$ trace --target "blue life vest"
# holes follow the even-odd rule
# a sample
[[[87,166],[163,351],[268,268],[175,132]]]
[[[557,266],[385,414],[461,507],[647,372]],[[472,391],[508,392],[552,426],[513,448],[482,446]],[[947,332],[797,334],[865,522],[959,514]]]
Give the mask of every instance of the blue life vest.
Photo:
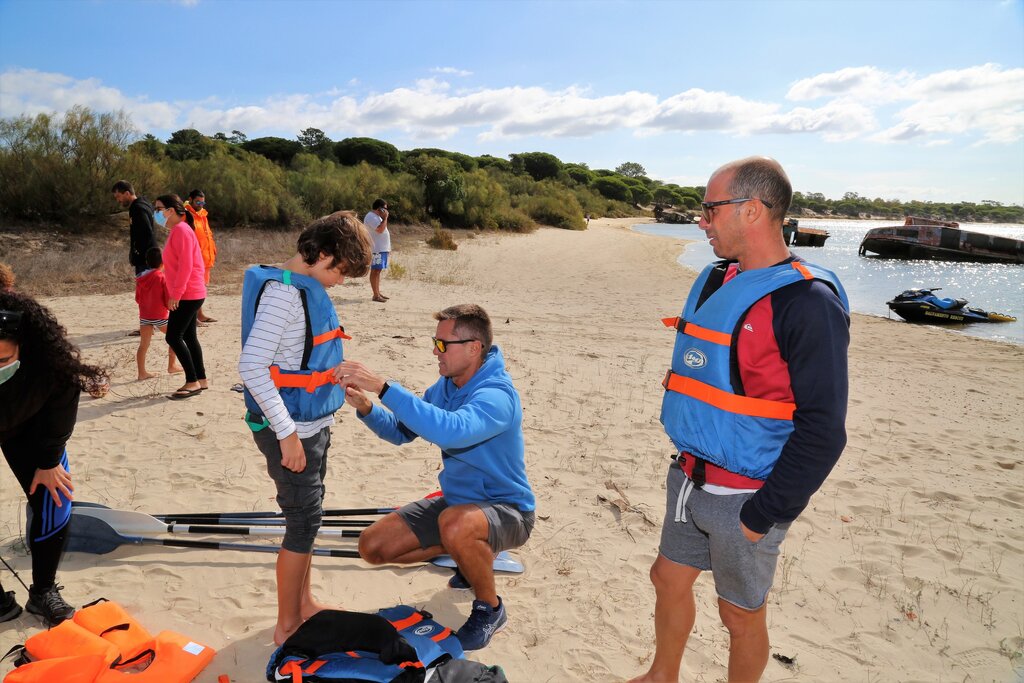
[[[330,371],[343,359],[342,339],[348,339],[340,325],[334,306],[323,285],[313,278],[269,266],[257,265],[247,269],[244,276],[242,300],[242,341],[243,347],[253,326],[260,299],[268,282],[277,281],[299,289],[306,318],[306,339],[301,371],[287,371],[271,365],[271,376],[291,417],[296,421],[309,422],[336,412],[344,403],[344,393],[339,386],[331,381]],[[246,387],[244,392],[245,404],[248,411],[246,421],[255,432],[269,425],[260,408]]]
[[[678,331],[670,369],[664,380],[665,391],[660,420],[677,450],[689,453],[731,472],[763,481],[770,473],[793,429],[792,415],[796,408],[795,404],[738,395],[732,385],[730,369],[736,361],[734,334],[750,309],[758,300],[783,287],[807,279],[821,280],[831,286],[848,312],[849,306],[845,291],[833,272],[805,262],[793,261],[771,267],[742,272],[721,286],[697,308],[698,301],[712,271],[724,262],[713,263],[706,267],[694,284],[680,318],[664,320]]]
[[[377,652],[361,650],[348,650],[342,639],[337,643],[338,651],[308,657],[282,654],[288,642],[273,653],[267,667],[267,681],[368,681],[388,683],[397,679],[407,680],[409,670],[423,671],[450,659],[464,659],[464,653],[461,644],[450,629],[434,621],[431,614],[406,605],[399,606],[379,610],[377,614],[392,624],[397,632],[396,637],[401,636],[415,649],[417,660],[395,664],[386,664],[381,661]]]

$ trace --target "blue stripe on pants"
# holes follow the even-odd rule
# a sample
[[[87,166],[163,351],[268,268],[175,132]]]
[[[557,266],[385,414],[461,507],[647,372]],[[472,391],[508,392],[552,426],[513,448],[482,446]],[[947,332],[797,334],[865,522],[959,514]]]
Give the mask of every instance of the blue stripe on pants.
[[[31,539],[35,542],[43,541],[57,533],[66,526],[70,518],[72,505],[70,499],[60,492],[61,507],[57,506],[49,492],[44,489],[42,505],[42,521],[39,538]],[[60,463],[66,471],[70,471],[69,462],[66,449],[65,448]]]

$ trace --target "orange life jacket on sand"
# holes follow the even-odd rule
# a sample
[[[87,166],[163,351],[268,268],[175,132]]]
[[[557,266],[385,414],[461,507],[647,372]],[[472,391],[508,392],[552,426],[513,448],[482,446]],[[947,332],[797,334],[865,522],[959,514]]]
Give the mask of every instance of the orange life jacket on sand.
[[[48,630],[35,634],[25,642],[15,668],[4,679],[3,683],[46,683],[57,681],[64,683],[189,683],[210,663],[216,653],[213,649],[172,631],[162,631],[154,638],[116,603],[102,600],[78,610],[74,617]]]

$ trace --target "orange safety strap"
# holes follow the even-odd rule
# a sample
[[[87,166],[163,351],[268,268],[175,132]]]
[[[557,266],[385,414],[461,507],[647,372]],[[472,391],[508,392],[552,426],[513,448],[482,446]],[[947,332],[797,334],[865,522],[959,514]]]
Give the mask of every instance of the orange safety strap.
[[[332,340],[332,339],[339,338],[345,340],[351,340],[353,337],[346,335],[342,326],[313,337],[313,344],[314,346],[322,344]]]
[[[803,264],[796,261],[791,262],[792,267],[796,270],[803,276],[805,280],[811,280],[815,278]]]
[[[446,627],[441,632],[436,635],[431,637],[432,641],[439,642],[450,636],[452,632],[450,628]]]
[[[756,417],[786,420],[791,420],[797,406],[792,403],[742,396],[725,391],[694,379],[678,375],[669,370],[662,384],[668,390],[688,396],[728,412]]]
[[[279,673],[282,675],[291,675],[292,679],[292,683],[301,683],[302,673],[302,669],[300,664],[296,659],[288,662],[279,668]]]
[[[270,366],[271,379],[276,387],[283,388],[303,388],[309,393],[313,393],[319,388],[328,384],[337,383],[332,370],[314,371],[309,374],[287,374],[282,372],[278,366]]]
[[[692,323],[685,322],[679,317],[673,318],[663,318],[662,321],[666,327],[675,328],[681,333],[712,343],[725,346],[731,346],[732,335],[698,326]],[[679,328],[682,321],[682,329]]]
[[[322,659],[315,661],[309,666],[304,669],[304,673],[311,674],[315,673],[319,669],[327,663],[327,661]]]
[[[390,622],[396,630],[400,631],[423,620],[423,616],[418,612],[413,612],[408,618]]]
[[[411,668],[424,668],[425,665],[420,661],[409,661],[398,664],[399,667],[404,669]]]

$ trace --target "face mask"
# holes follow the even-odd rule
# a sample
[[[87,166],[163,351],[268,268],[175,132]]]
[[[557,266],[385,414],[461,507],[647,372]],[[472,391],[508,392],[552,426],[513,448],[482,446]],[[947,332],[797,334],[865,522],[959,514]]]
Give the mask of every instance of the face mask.
[[[159,226],[164,227],[166,226],[166,218],[162,211],[155,211],[154,216],[155,221]]]
[[[20,360],[17,360],[9,364],[0,368],[0,384],[4,383],[12,377],[16,373],[20,366]]]
[[[201,209],[205,207],[205,201],[197,201],[193,204],[197,209]]]

